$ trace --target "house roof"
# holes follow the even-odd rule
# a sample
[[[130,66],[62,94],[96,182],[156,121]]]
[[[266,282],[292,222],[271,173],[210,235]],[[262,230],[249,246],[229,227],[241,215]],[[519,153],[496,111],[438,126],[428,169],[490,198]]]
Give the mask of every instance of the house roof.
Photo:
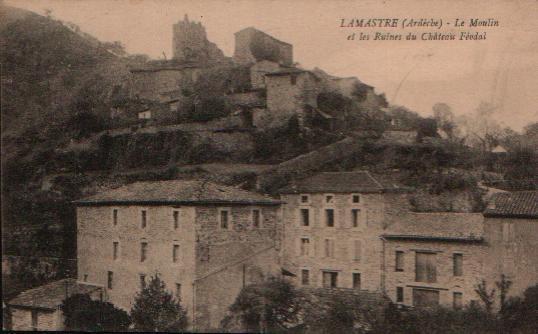
[[[299,181],[293,182],[279,191],[284,194],[288,193],[378,193],[390,191],[401,191],[408,190],[395,185],[383,184],[372,176],[368,171],[355,171],[351,172],[324,172]]]
[[[488,206],[484,212],[484,217],[502,217],[525,218],[538,218],[538,191],[533,191],[506,192],[494,194],[490,200]]]
[[[483,218],[481,213],[456,213],[442,212],[440,213],[406,213],[397,217],[395,222],[387,228],[387,230],[382,236],[387,239],[439,241],[481,242],[483,237]]]
[[[96,205],[117,204],[122,205],[142,203],[149,205],[172,204],[243,204],[276,205],[282,202],[260,194],[233,187],[221,185],[210,182],[195,180],[169,180],[165,181],[152,181],[138,182],[126,185],[119,188],[103,192],[87,198],[73,202],[78,205]]]
[[[294,74],[307,73],[313,73],[309,71],[297,68],[286,68],[273,72],[266,73],[265,76],[282,76]]]
[[[74,279],[69,278],[52,282],[23,292],[11,300],[6,303],[10,306],[15,306],[29,308],[34,308],[50,310],[55,310],[60,305],[61,305],[66,296],[66,291],[69,296],[76,294],[88,294],[95,291],[98,291],[101,287],[78,282]]]

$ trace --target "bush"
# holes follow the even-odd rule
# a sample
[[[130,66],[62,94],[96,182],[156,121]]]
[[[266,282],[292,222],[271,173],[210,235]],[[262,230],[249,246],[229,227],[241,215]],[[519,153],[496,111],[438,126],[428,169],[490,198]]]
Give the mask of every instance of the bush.
[[[109,332],[118,331],[125,331],[129,328],[131,321],[126,311],[116,308],[112,303],[92,300],[88,295],[76,294],[67,298],[61,306],[65,320],[64,318],[65,329],[69,331],[105,331]]]

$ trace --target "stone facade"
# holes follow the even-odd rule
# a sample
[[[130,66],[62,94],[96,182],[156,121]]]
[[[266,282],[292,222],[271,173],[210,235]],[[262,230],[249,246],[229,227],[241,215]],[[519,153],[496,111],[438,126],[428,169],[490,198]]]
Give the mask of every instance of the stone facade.
[[[485,266],[488,270],[485,273],[484,277],[489,287],[493,287],[495,283],[501,280],[501,275],[505,275],[512,283],[508,291],[508,296],[521,296],[527,287],[538,284],[538,218],[494,217],[485,217],[484,224],[484,235],[485,241],[488,245],[488,251],[485,255]]]
[[[56,331],[64,329],[64,319],[62,313],[59,309],[55,310],[45,310],[24,308],[14,307],[10,307],[11,312],[12,330],[23,331]]]
[[[360,274],[360,286],[355,281],[355,288],[363,290],[376,291],[381,291],[382,267],[382,243],[379,237],[390,222],[385,216],[387,211],[397,211],[405,207],[402,200],[403,194],[351,193],[308,193],[303,194],[283,194],[281,199],[287,203],[283,208],[284,232],[283,261],[288,269],[297,275],[297,284],[318,287],[323,287],[323,271],[337,273],[336,287],[347,288],[354,288],[353,280],[354,274]],[[334,209],[334,227],[327,226],[326,209]],[[309,210],[309,226],[303,226],[302,210]],[[306,285],[302,280],[303,270],[308,270],[309,281]],[[359,210],[355,225],[352,210]],[[358,203],[353,203],[354,194],[360,198]],[[327,203],[327,196],[331,196],[331,203]],[[305,239],[309,240],[305,246]],[[307,201],[303,202],[306,195]]]
[[[78,229],[79,279],[106,286],[109,301],[128,311],[132,308],[136,293],[141,290],[141,274],[148,279],[157,273],[171,292],[180,294],[182,304],[187,310],[191,322],[198,331],[218,327],[227,310],[241,288],[243,280],[243,267],[246,272],[244,282],[250,282],[267,275],[274,270],[277,257],[273,255],[279,222],[278,206],[227,205],[223,207],[208,205],[175,206],[163,205],[145,206],[128,205],[124,206],[82,206],[77,208]],[[226,230],[220,226],[219,215],[223,209],[229,213],[229,226]],[[259,226],[253,227],[253,210],[259,210],[261,218]],[[141,210],[146,210],[147,228],[141,228]],[[174,210],[179,211],[178,228],[174,228]],[[146,249],[146,260],[141,261],[142,246]],[[113,224],[113,210],[117,210],[117,225]],[[112,286],[108,286],[110,272],[112,272]],[[178,251],[174,261],[174,244]],[[115,260],[113,247],[117,247]],[[180,283],[180,291],[175,291]]]
[[[265,88],[266,84],[265,83],[265,75],[269,73],[274,73],[281,69],[281,65],[273,61],[265,60],[261,60],[250,67],[250,80],[252,89],[258,89]]]
[[[293,45],[280,41],[273,37],[263,32],[252,27],[248,27],[235,33],[235,49],[233,59],[237,64],[244,64],[255,63],[262,60],[269,60],[284,65],[290,66],[293,62]]]
[[[130,95],[133,98],[137,98],[163,102],[169,98],[167,94],[171,91],[176,91],[186,86],[190,87],[193,83],[197,81],[200,76],[202,69],[195,65],[173,65],[157,65],[146,68],[137,68],[131,70]]]

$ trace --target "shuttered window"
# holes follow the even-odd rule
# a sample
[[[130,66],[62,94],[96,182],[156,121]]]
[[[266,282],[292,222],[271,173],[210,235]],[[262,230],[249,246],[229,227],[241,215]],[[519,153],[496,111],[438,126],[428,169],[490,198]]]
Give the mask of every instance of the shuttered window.
[[[415,275],[416,275],[415,280],[417,282],[427,282],[431,283],[437,281],[436,276],[436,253],[420,252],[416,252]]]
[[[323,271],[322,274],[322,283],[324,288],[336,288],[338,284],[337,282],[338,278],[338,274],[337,272],[327,271]]]
[[[463,274],[463,255],[461,254],[456,253],[454,254],[453,255],[453,275],[456,276],[462,276]]]
[[[301,216],[301,226],[309,226],[309,210],[307,209],[302,209],[300,210]]]
[[[362,244],[360,240],[354,240],[353,245],[353,260],[359,262],[360,262],[362,253]]]
[[[395,254],[395,271],[404,271],[404,252],[402,251],[396,251]]]

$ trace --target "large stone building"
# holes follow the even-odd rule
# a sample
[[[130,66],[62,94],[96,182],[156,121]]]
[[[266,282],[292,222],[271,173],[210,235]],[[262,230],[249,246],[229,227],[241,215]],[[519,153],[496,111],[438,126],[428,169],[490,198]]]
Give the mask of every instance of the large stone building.
[[[383,262],[382,266],[383,276],[382,284],[384,293],[396,303],[416,307],[428,307],[438,305],[449,307],[459,308],[473,300],[478,300],[478,295],[473,291],[483,276],[483,265],[486,248],[483,235],[483,218],[481,213],[446,213],[405,213],[398,216],[397,222],[389,227],[381,236],[383,244]]]
[[[282,253],[284,266],[297,276],[297,285],[304,286],[335,288],[348,288],[381,291],[382,273],[382,243],[379,237],[392,223],[391,218],[399,212],[408,210],[405,189],[393,185],[383,184],[366,171],[360,172],[344,172],[322,173],[290,185],[281,191],[281,199],[286,203],[283,208],[284,234]]]
[[[234,300],[243,285],[258,281],[277,271],[279,242],[279,201],[257,194],[234,188],[201,181],[176,181],[139,182],[99,194],[77,202],[78,252],[78,275],[80,281],[89,282],[105,287],[108,300],[122,308],[130,311],[136,294],[152,275],[158,274],[170,291],[180,298],[190,317],[194,328],[200,331],[218,327],[229,306]]]

